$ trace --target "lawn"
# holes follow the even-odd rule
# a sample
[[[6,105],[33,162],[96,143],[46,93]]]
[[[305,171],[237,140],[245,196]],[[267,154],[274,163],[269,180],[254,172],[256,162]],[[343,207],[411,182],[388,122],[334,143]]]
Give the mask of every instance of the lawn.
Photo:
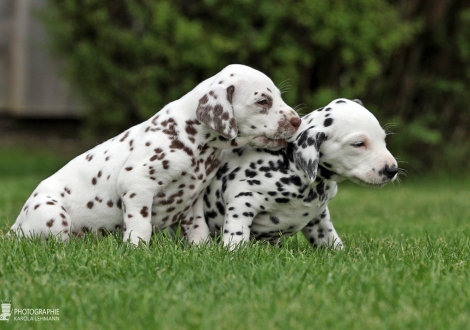
[[[42,243],[28,240],[18,241],[4,235],[29,195],[38,183],[67,161],[68,156],[59,156],[43,150],[9,149],[2,148],[0,154],[0,300],[11,300],[12,309],[59,309],[59,321],[15,321],[13,314],[7,326],[13,329],[122,329],[386,329],[467,329],[470,323],[470,229],[468,223],[470,216],[470,180],[429,177],[417,179],[411,174],[399,184],[393,184],[381,189],[372,189],[344,183],[330,206],[333,221],[346,246],[345,251],[315,250],[309,247],[303,237],[297,236],[289,240],[281,249],[262,244],[251,243],[232,253],[214,243],[197,248],[169,239],[165,234],[156,235],[150,245],[135,248],[113,237],[97,239],[91,236],[66,243],[54,242]],[[0,321],[3,329],[6,322]]]

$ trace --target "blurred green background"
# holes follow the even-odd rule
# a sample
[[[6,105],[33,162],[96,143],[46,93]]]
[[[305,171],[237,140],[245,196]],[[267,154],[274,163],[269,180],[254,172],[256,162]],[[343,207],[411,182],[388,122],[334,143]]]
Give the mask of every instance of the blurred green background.
[[[65,61],[64,72],[80,92],[89,107],[84,134],[109,137],[132,125],[148,118],[167,103],[180,97],[201,81],[213,75],[230,63],[246,64],[264,72],[277,84],[286,83],[290,88],[283,96],[288,105],[299,106],[304,114],[339,97],[358,98],[373,112],[382,124],[394,124],[390,129],[397,134],[387,139],[391,151],[403,161],[400,165],[415,174],[452,169],[453,174],[466,173],[470,151],[470,25],[470,2],[461,0],[333,0],[285,0],[273,1],[239,0],[226,1],[212,0],[196,1],[174,0],[48,0],[46,8],[39,13],[50,37],[50,48],[57,57]]]

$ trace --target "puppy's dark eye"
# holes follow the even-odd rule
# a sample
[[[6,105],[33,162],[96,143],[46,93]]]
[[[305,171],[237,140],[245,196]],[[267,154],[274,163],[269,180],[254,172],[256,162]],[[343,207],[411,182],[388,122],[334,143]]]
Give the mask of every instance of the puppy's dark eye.
[[[267,105],[268,103],[266,99],[265,99],[255,102],[260,105]]]
[[[355,142],[350,145],[357,148],[361,147],[364,147],[365,145],[365,143],[363,142]]]

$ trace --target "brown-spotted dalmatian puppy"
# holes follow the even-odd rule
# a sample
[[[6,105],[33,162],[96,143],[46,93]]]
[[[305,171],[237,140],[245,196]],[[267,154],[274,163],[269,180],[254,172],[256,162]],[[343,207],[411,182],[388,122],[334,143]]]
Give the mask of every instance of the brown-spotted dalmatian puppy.
[[[294,110],[283,102],[280,91],[268,77],[259,71],[243,65],[229,65],[218,74],[204,81],[181,98],[167,105],[150,119],[97,146],[72,160],[55,174],[40,183],[29,198],[11,229],[19,235],[47,237],[51,233],[66,241],[69,235],[81,236],[84,232],[110,231],[122,230],[124,240],[137,244],[140,240],[148,242],[153,230],[161,230],[180,221],[184,230],[191,225],[190,241],[197,242],[208,237],[209,233],[204,221],[200,227],[193,225],[193,221],[204,218],[202,200],[198,203],[198,197],[209,183],[219,167],[221,150],[225,148],[234,148],[249,143],[260,147],[275,148],[286,144],[285,139],[292,137],[302,122]]]
[[[325,107],[312,112],[302,118],[302,123],[294,139],[283,149],[274,152],[260,148],[245,147],[223,152],[223,162],[210,186],[205,190],[204,201],[206,221],[213,236],[222,232],[223,242],[233,248],[236,244],[253,238],[279,244],[283,238],[291,236],[300,230],[312,246],[327,245],[341,249],[343,245],[335,230],[329,214],[328,203],[337,193],[337,182],[347,179],[359,184],[379,187],[396,178],[399,171],[396,161],[386,147],[385,140],[386,134],[375,117],[357,100],[338,99],[333,101]]]

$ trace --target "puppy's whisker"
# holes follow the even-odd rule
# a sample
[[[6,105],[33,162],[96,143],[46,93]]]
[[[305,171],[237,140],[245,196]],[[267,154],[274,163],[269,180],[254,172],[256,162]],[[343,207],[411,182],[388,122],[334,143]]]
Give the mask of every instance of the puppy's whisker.
[[[298,114],[298,112],[303,110],[306,106],[304,103],[299,103],[301,104],[298,104],[293,107],[294,111],[296,111]]]

